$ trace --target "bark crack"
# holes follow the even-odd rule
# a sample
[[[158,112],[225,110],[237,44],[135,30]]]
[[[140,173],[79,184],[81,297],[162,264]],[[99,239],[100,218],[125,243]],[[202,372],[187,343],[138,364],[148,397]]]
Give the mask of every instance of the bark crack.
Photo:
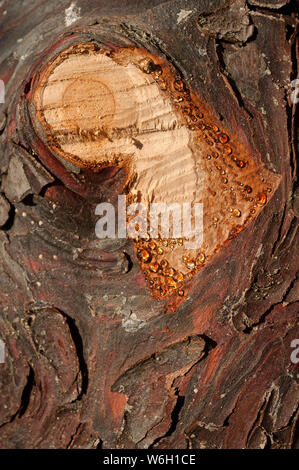
[[[77,397],[72,403],[75,402],[80,401],[85,394],[86,396],[89,381],[88,370],[87,364],[85,360],[84,353],[82,337],[74,319],[60,309],[55,307],[61,314],[65,319],[69,328],[72,339],[76,350],[76,354],[78,359],[79,365],[79,371],[76,378],[76,380],[81,373],[81,389]]]
[[[290,282],[284,293],[279,301],[271,305],[260,317],[258,321],[246,327],[241,331],[246,334],[250,334],[252,330],[256,327],[260,326],[261,324],[265,323],[266,317],[271,314],[275,307],[282,304],[285,300],[292,289],[297,279],[297,274],[294,279]]]

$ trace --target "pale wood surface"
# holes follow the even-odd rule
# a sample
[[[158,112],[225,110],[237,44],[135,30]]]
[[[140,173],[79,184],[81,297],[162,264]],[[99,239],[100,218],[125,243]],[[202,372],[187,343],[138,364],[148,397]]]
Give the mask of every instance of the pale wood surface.
[[[184,282],[190,280],[214,254],[253,220],[274,193],[279,182],[279,176],[265,169],[262,164],[258,165],[236,138],[231,138],[218,127],[208,111],[200,106],[199,100],[160,58],[156,58],[144,50],[135,48],[121,49],[115,52],[97,48],[91,44],[81,44],[63,51],[43,71],[35,91],[33,100],[37,117],[45,132],[47,145],[57,154],[81,167],[92,168],[96,171],[105,166],[124,166],[127,172],[128,202],[140,202],[146,207],[148,214],[151,203],[179,204],[183,219],[183,202],[192,205],[196,202],[203,204],[203,244],[196,246],[194,237],[188,237],[181,222],[182,236],[178,239],[171,230],[167,239],[160,228],[157,239],[151,239],[149,215],[144,222],[147,226],[143,233],[135,243],[140,264],[155,295],[164,296],[176,290],[182,295]],[[195,227],[195,212],[192,208],[191,227]],[[144,233],[149,234],[144,242]]]

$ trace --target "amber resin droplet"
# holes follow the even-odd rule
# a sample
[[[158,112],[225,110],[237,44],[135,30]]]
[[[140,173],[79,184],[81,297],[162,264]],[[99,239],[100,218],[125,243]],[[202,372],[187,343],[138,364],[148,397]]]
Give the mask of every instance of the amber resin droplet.
[[[239,168],[244,168],[246,166],[246,162],[245,162],[242,160],[237,160],[236,163]]]
[[[238,209],[234,209],[233,211],[233,215],[236,217],[240,217],[241,215],[241,211]]]
[[[174,276],[175,281],[180,282],[182,282],[184,278],[183,274],[181,273],[176,273]]]
[[[221,143],[227,143],[229,140],[228,136],[225,134],[223,133],[219,135],[218,138]]]
[[[177,79],[174,82],[174,86],[175,90],[180,91],[178,92],[182,92],[184,89],[184,84],[181,80]]]
[[[165,272],[166,275],[171,277],[174,276],[175,272],[176,271],[172,268],[168,268]]]
[[[187,268],[189,269],[193,269],[195,267],[195,263],[192,261],[188,261],[186,264]]]
[[[151,257],[150,258],[150,254],[149,252],[145,250],[141,250],[139,256],[139,257],[142,261],[146,263],[147,262],[149,262]]]
[[[161,268],[164,269],[168,266],[168,261],[164,259],[162,259],[160,263]]]
[[[199,265],[203,263],[204,263],[205,259],[205,255],[204,253],[200,253],[198,257],[197,256],[196,264]]]
[[[256,198],[256,202],[259,206],[263,206],[265,205],[267,201],[267,197],[265,193],[260,193]]]
[[[151,263],[149,266],[149,270],[153,272],[153,273],[157,273],[159,269],[159,264],[157,263]]]
[[[170,277],[166,277],[166,282],[167,286],[176,288],[177,286],[177,285],[174,279]]]
[[[149,242],[148,246],[152,251],[156,249],[156,243],[152,241],[150,242]]]

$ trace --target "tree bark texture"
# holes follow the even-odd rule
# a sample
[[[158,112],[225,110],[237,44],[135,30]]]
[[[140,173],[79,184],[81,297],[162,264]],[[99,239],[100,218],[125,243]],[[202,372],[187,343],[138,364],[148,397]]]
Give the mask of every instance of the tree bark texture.
[[[170,0],[53,1],[31,0],[15,1],[5,0],[0,3],[0,78],[5,82],[5,103],[1,105],[0,165],[1,179],[0,213],[0,338],[5,346],[5,361],[0,364],[0,447],[6,448],[298,448],[298,366],[291,358],[293,340],[299,338],[298,319],[298,235],[299,195],[296,178],[298,151],[298,113],[290,82],[298,77],[298,3],[281,0]],[[30,98],[32,78],[54,46],[62,50],[83,39],[88,43],[98,39],[107,43],[141,47],[168,60],[227,130],[237,136],[253,158],[281,177],[278,189],[258,216],[191,279],[185,297],[174,300],[153,298],[138,264],[131,240],[95,240],[94,203],[114,198],[121,192],[124,176],[119,168],[108,168],[98,173],[88,170],[80,171],[71,164],[67,167],[48,153],[36,138],[22,102]]]

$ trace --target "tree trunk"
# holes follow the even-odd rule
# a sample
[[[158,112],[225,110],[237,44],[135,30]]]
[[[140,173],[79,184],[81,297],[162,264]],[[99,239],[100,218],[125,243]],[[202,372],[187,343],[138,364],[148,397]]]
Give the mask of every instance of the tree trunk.
[[[0,7],[1,37],[0,77],[5,85],[5,102],[0,105],[0,168],[1,178],[0,217],[0,448],[299,448],[298,415],[298,241],[299,194],[296,184],[298,145],[298,115],[294,85],[298,68],[298,6],[295,1],[279,0],[171,0],[56,1],[26,0],[19,2],[3,1]],[[189,183],[193,174],[182,157],[183,143],[177,123],[168,145],[160,128],[157,142],[144,145],[142,132],[130,136],[138,177],[115,159],[105,163],[98,155],[98,146],[114,141],[106,128],[101,141],[88,133],[89,120],[79,135],[72,123],[65,133],[59,128],[59,145],[65,144],[64,153],[57,150],[57,136],[47,134],[48,124],[59,126],[57,115],[42,120],[51,103],[61,110],[79,100],[81,91],[76,84],[60,99],[39,101],[36,90],[48,91],[44,73],[65,50],[88,43],[111,52],[114,58],[128,47],[128,54],[141,50],[147,62],[142,62],[152,101],[157,83],[161,84],[160,67],[167,76],[161,102],[177,111],[190,135],[197,132],[204,144],[189,146],[200,162],[201,174],[208,175],[212,164],[222,161],[223,176],[212,176],[214,207],[210,201],[204,220],[208,220],[206,255],[197,251],[192,262],[187,258],[186,273],[177,260],[184,252],[177,244],[171,248],[124,238],[97,239],[95,207],[100,201],[116,203],[118,195],[135,187],[136,193],[153,182],[164,195],[162,175],[171,176],[173,160],[187,173]],[[93,92],[94,113],[112,106],[102,85],[89,86],[86,81],[84,101]],[[241,181],[243,205],[233,206],[221,184],[233,176]],[[137,166],[137,155],[146,155],[147,161],[159,154],[161,145],[165,159],[156,172],[152,163],[142,181],[145,166]],[[175,270],[163,274],[161,284],[155,285],[159,266],[158,247]],[[178,175],[172,190],[184,197],[186,189]],[[220,154],[205,157],[210,137]],[[70,71],[69,80],[85,72],[86,65]],[[204,205],[211,200],[208,185],[202,190]],[[174,79],[179,95],[168,90]],[[227,225],[233,214],[240,224]],[[126,129],[130,128],[130,108],[126,115]],[[82,118],[74,112],[65,122]],[[74,157],[67,158],[70,141]],[[140,101],[146,114],[148,101]],[[153,258],[150,269],[146,252]],[[94,100],[103,93],[103,103]],[[93,151],[88,155],[87,140]],[[62,85],[65,76],[57,74]],[[156,129],[160,118],[154,115]],[[74,138],[80,141],[78,153]],[[118,78],[111,73],[111,83]]]

